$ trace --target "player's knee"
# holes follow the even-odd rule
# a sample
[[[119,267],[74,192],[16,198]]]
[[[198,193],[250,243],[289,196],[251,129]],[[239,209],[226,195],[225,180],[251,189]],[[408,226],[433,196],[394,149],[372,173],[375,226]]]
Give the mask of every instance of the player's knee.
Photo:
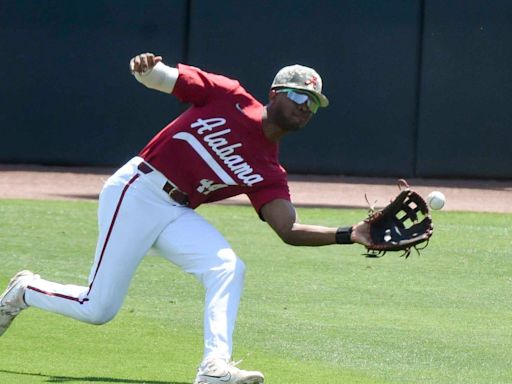
[[[112,320],[115,316],[115,314],[109,314],[101,313],[99,314],[95,314],[89,317],[89,323],[93,325],[102,325],[107,323]]]
[[[203,272],[195,274],[197,276],[206,288],[211,288],[219,284],[223,284],[227,283],[239,286],[243,284],[245,273],[245,265],[243,261],[237,257],[233,250],[227,248],[221,250],[217,253],[213,263],[206,266]]]
[[[117,312],[112,306],[103,305],[99,305],[94,308],[88,315],[87,322],[94,325],[102,325],[107,323],[112,320],[115,316]]]
[[[241,259],[237,257],[233,262],[233,274],[237,277],[241,279],[244,279],[246,266],[245,265],[245,264]]]
[[[224,271],[230,274],[237,276],[243,277],[245,273],[245,263],[239,258],[236,255],[231,249],[223,250],[221,257],[224,261],[223,266]]]

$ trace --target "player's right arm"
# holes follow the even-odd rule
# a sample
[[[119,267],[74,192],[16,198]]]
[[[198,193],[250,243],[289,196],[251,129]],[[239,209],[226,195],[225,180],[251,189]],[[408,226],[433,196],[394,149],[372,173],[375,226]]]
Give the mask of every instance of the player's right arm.
[[[144,53],[133,57],[130,61],[130,71],[138,81],[147,87],[153,89],[166,93],[172,93],[178,77],[179,73],[177,68],[170,67],[164,64],[161,56],[157,56],[151,53]]]

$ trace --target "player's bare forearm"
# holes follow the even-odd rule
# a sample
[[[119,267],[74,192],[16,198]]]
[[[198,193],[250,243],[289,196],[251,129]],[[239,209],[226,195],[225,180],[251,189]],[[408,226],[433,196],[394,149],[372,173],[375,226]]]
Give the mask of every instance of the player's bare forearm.
[[[337,229],[323,226],[294,223],[290,229],[284,233],[280,234],[282,240],[288,244],[298,246],[319,246],[336,244],[335,234]]]
[[[263,206],[261,210],[261,214],[265,220],[286,244],[300,246],[319,246],[337,244],[336,235],[338,228],[329,227],[317,225],[303,224],[299,223],[295,209],[292,203],[286,200],[276,199]],[[362,244],[367,243],[366,235],[367,229],[366,223],[362,222],[352,227],[352,232],[350,236],[351,241]]]

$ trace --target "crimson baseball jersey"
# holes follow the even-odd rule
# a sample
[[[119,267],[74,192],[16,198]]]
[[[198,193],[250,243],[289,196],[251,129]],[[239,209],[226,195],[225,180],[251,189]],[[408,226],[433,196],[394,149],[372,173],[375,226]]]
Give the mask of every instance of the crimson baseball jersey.
[[[138,155],[157,169],[189,196],[189,207],[195,208],[201,204],[220,200],[240,194],[247,194],[253,206],[258,212],[263,205],[277,198],[290,200],[286,172],[278,160],[278,145],[268,140],[264,135],[262,127],[262,114],[264,106],[243,88],[238,81],[220,75],[212,74],[190,66],[178,64],[179,75],[173,91],[174,95],[183,102],[190,103],[191,107],[168,125],[153,138]]]

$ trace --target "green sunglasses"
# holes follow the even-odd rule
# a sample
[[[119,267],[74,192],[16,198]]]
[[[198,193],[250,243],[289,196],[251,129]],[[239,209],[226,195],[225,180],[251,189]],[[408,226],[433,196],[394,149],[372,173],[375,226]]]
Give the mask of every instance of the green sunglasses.
[[[286,93],[287,97],[291,100],[297,104],[301,105],[307,102],[307,106],[312,113],[316,113],[319,107],[319,104],[312,95],[306,93],[302,93],[294,89],[288,88],[276,90],[276,93]]]

